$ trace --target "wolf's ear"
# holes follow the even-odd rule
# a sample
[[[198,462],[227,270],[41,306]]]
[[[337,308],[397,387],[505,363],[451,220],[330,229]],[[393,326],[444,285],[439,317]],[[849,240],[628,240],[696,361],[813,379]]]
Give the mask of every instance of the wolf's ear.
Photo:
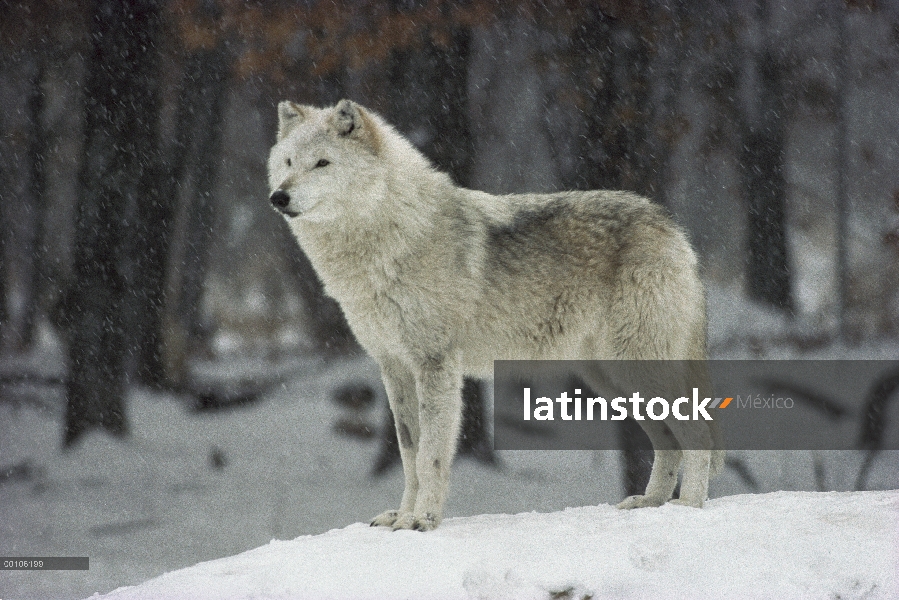
[[[343,99],[335,107],[329,121],[335,133],[339,136],[358,140],[367,146],[373,153],[377,154],[379,149],[379,138],[376,123],[364,108],[349,100]]]
[[[279,141],[285,137],[293,128],[304,121],[308,115],[309,107],[302,106],[290,101],[283,101],[278,104],[278,118],[279,122],[278,137]]]

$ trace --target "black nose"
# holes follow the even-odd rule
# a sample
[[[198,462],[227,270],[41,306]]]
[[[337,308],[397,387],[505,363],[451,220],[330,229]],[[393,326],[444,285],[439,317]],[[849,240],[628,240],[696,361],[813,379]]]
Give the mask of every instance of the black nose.
[[[284,209],[289,205],[290,201],[290,197],[287,193],[282,190],[277,190],[271,195],[270,200],[273,206],[280,209]]]

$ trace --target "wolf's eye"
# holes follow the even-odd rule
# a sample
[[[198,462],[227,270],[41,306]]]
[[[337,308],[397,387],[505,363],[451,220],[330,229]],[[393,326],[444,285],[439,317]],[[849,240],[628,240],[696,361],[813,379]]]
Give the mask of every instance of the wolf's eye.
[[[292,162],[290,158],[289,158],[287,159],[286,160],[286,164],[288,167],[292,166]]]
[[[321,159],[316,163],[315,168],[320,168],[328,166],[331,163],[326,159]]]

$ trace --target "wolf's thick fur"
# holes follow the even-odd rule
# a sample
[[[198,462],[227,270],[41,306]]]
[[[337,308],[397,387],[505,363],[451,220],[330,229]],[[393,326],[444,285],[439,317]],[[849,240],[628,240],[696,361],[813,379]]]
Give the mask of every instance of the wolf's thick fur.
[[[405,490],[399,508],[376,516],[371,524],[403,529],[433,529],[441,521],[461,412],[460,391],[463,375],[491,378],[494,359],[705,359],[705,300],[693,252],[685,236],[659,206],[628,192],[599,191],[497,196],[458,187],[379,116],[347,100],[325,110],[282,101],[279,106],[279,131],[269,159],[271,201],[283,214],[328,291],[339,302],[359,342],[378,361],[395,419],[405,477]],[[685,467],[679,503],[701,507],[707,496],[709,476],[721,470],[723,457],[717,432],[700,421],[640,421],[657,450],[646,495],[629,497],[619,507],[658,506],[671,499],[681,461]],[[588,384],[600,375],[583,373]]]

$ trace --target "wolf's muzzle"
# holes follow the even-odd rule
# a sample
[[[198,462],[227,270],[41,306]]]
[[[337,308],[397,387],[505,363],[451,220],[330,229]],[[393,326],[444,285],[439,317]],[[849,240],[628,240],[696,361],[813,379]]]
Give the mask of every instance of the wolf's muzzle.
[[[286,209],[290,202],[290,196],[285,191],[281,190],[277,190],[271,195],[270,200],[273,206],[283,212]]]

